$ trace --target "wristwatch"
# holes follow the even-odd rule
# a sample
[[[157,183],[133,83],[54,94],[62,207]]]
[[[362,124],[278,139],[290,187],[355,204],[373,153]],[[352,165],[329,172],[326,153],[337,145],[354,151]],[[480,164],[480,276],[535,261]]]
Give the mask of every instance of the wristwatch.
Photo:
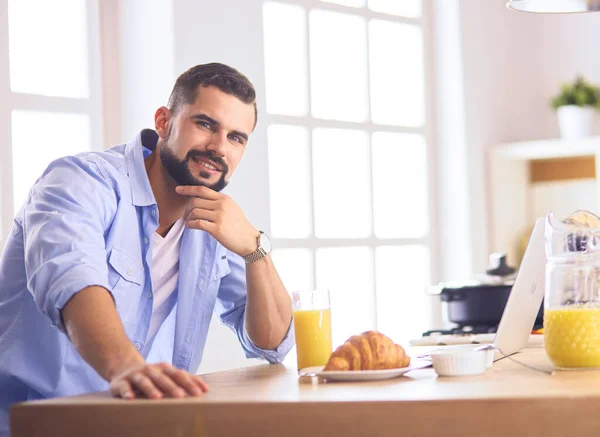
[[[271,252],[272,248],[271,242],[269,237],[263,232],[259,231],[260,233],[257,239],[258,248],[253,252],[248,255],[242,257],[247,265],[260,259],[265,257]]]

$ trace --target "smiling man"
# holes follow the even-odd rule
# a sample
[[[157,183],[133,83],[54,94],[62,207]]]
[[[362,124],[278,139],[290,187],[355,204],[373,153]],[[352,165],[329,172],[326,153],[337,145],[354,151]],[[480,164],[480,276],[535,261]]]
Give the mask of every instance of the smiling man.
[[[247,356],[280,362],[293,345],[291,301],[271,261],[269,238],[253,226],[236,203],[222,192],[240,162],[257,119],[254,87],[245,76],[223,64],[205,64],[193,67],[178,78],[167,106],[156,110],[154,130],[145,130],[129,143],[98,153],[87,153],[55,160],[36,183],[18,214],[0,262],[0,434],[8,432],[8,407],[14,402],[106,390],[127,399],[142,395],[150,398],[199,396],[209,388],[194,373],[200,363],[213,310],[234,330]]]

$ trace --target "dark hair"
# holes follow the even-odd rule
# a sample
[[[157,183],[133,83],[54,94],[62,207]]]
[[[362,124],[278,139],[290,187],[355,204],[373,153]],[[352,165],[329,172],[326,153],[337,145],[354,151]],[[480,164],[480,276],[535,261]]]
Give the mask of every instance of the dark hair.
[[[232,67],[219,63],[208,63],[194,66],[183,73],[178,77],[169,98],[168,105],[169,110],[175,115],[183,105],[194,103],[198,86],[214,86],[226,93],[236,97],[246,104],[253,104],[255,115],[255,127],[257,122],[257,116],[256,93],[254,87],[248,78]]]

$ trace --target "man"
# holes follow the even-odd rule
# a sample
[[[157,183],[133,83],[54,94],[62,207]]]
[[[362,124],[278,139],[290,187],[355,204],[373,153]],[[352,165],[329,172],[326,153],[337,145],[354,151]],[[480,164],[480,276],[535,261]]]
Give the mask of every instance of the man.
[[[253,227],[233,200],[221,193],[240,161],[256,123],[255,89],[245,76],[223,64],[206,64],[192,68],[178,77],[167,106],[155,111],[155,130],[144,130],[130,143],[98,153],[86,153],[54,161],[36,183],[18,214],[0,262],[0,434],[8,430],[8,406],[14,402],[106,390],[127,400],[141,395],[151,398],[197,396],[208,390],[205,383],[193,374],[199,366],[213,309],[235,331],[247,357],[261,357],[273,363],[281,361],[293,345],[291,301],[268,255],[270,247],[267,236]]]

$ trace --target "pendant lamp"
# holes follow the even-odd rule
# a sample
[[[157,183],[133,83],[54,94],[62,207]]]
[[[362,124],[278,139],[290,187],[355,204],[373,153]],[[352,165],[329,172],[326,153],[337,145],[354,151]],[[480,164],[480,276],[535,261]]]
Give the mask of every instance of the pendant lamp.
[[[600,0],[509,0],[506,6],[510,9],[525,12],[536,13],[577,13],[596,12],[600,11]]]

